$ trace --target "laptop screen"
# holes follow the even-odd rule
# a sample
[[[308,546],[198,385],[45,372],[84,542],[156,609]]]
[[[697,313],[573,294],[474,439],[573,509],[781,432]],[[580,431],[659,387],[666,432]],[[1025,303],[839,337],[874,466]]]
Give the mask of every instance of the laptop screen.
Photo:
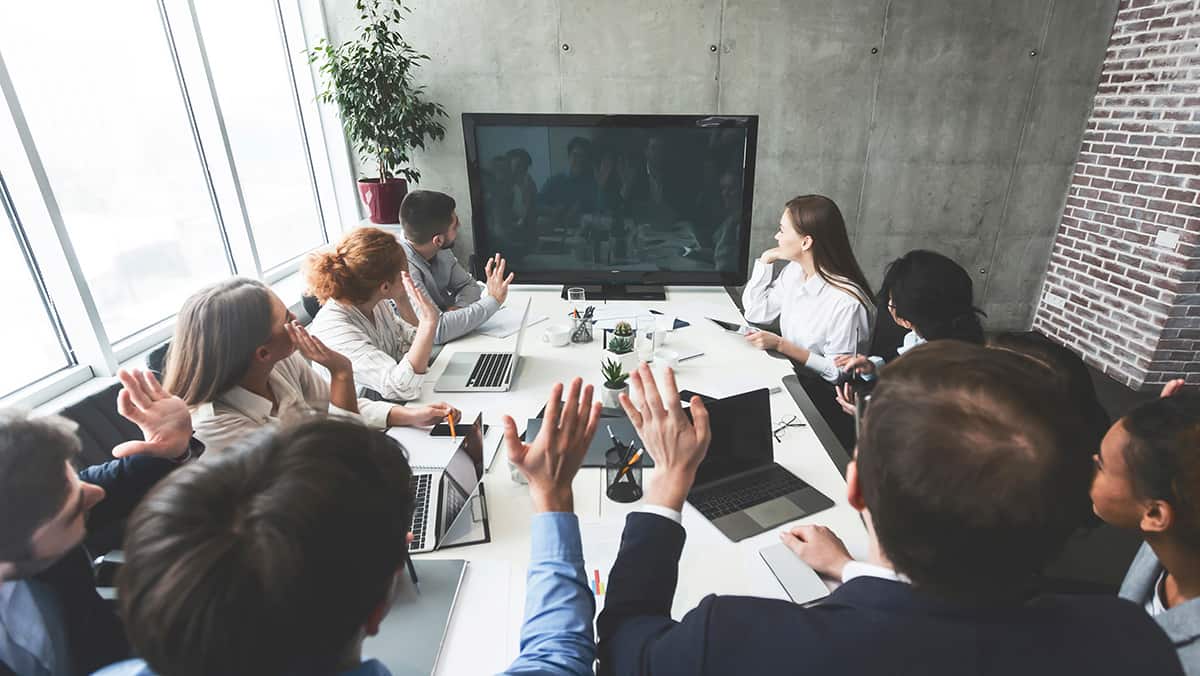
[[[765,465],[770,465],[773,461],[769,391],[765,388],[718,400],[705,402],[710,415],[711,439],[707,454],[698,469],[694,485],[699,486]]]

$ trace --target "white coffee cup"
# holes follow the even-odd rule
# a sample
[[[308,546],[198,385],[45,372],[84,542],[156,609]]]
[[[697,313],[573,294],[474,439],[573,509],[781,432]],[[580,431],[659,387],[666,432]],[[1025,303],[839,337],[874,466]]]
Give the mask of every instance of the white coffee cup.
[[[679,363],[679,352],[669,349],[660,349],[655,352],[655,365],[664,368],[670,368],[674,369],[678,367]]]
[[[562,347],[568,345],[570,341],[570,327],[563,325],[551,325],[545,329],[542,335],[542,341],[548,343],[555,347]]]

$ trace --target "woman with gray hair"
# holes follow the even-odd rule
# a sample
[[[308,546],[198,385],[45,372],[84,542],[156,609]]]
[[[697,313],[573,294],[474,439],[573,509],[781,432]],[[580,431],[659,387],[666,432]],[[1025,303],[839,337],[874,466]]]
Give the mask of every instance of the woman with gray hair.
[[[376,430],[394,426],[433,424],[456,411],[446,403],[409,407],[357,398],[351,361],[308,333],[278,297],[261,282],[245,278],[233,278],[210,285],[189,297],[178,315],[174,337],[166,357],[165,387],[192,407],[196,436],[205,443],[208,453],[220,452],[253,430],[325,412],[357,418]],[[331,375],[328,383],[314,371],[309,361],[322,365]]]

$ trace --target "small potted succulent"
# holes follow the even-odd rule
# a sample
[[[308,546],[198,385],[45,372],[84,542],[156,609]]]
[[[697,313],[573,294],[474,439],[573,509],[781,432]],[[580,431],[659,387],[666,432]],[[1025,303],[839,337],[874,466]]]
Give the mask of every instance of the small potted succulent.
[[[638,364],[637,357],[634,353],[635,341],[635,333],[631,323],[623,321],[617,323],[613,329],[604,331],[604,350],[628,372],[633,370]]]
[[[607,359],[602,363],[602,373],[604,380],[601,396],[602,406],[609,408],[620,408],[619,395],[628,391],[627,379],[629,375],[624,369],[623,365],[619,360]]]

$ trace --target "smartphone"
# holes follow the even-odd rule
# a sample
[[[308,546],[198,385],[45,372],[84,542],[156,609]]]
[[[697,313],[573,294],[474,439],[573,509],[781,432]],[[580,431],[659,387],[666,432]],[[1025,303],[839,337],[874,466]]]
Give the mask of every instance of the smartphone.
[[[448,423],[443,422],[434,425],[430,432],[430,436],[437,437],[447,437],[451,436],[451,431]],[[465,426],[469,428],[469,424],[460,423],[456,423],[456,431],[460,437]],[[484,424],[482,427],[482,434],[486,435],[489,429],[489,425]]]
[[[680,400],[683,402],[689,402],[693,396],[699,396],[704,403],[709,403],[716,400],[716,399],[707,395],[685,389],[679,392]]]
[[[707,319],[726,331],[742,335],[746,335],[754,331],[748,326],[724,321],[711,318],[707,318]]]

